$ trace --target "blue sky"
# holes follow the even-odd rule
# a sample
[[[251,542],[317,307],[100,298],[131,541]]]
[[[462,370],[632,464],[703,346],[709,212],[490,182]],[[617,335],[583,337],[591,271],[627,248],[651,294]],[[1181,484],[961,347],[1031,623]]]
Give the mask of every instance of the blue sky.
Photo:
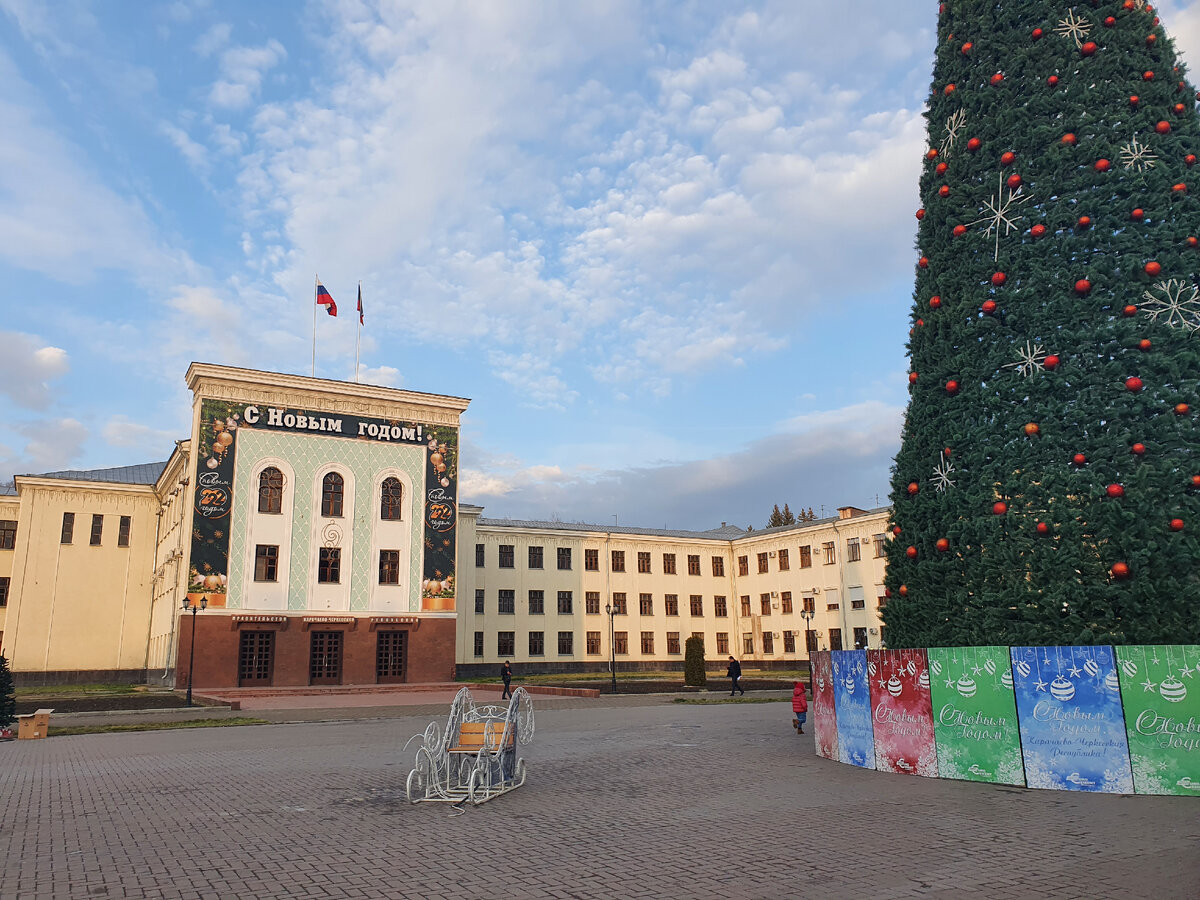
[[[464,420],[461,500],[485,505],[487,515],[691,528],[764,523],[773,503],[824,510],[884,503],[906,395],[906,318],[912,292],[917,185],[936,22],[936,3],[532,2],[127,2],[0,0],[0,269],[6,288],[0,359],[0,475],[162,460],[188,431],[189,400],[182,377],[192,359],[307,375],[310,370],[314,272],[339,302],[339,318],[318,317],[318,376],[354,379],[356,282],[364,285],[361,381],[473,398]],[[1200,61],[1200,0],[1156,4],[1186,61]]]

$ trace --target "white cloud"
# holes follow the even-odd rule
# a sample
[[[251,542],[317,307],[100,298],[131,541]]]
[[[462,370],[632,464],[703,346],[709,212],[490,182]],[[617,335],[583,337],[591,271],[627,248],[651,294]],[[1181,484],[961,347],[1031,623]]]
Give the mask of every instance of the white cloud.
[[[160,454],[164,449],[172,446],[175,439],[179,437],[177,433],[153,428],[141,422],[132,420],[124,415],[114,415],[105,425],[102,430],[102,435],[105,441],[115,447],[139,447]]]
[[[520,397],[523,404],[535,407],[545,407],[561,409],[573,403],[578,396],[577,392],[569,388],[549,361],[542,357],[531,353],[511,354],[494,351],[488,357],[496,375],[514,388]]]
[[[69,370],[68,354],[65,350],[47,345],[41,340],[32,336],[14,332],[0,331],[0,346],[4,346],[4,352],[0,354],[0,395],[6,396],[17,405],[29,409],[44,409],[49,406],[53,398],[49,382],[66,374]]]
[[[271,39],[265,45],[258,47],[235,46],[223,52],[220,63],[221,79],[212,86],[209,98],[213,105],[229,109],[243,109],[256,100],[260,92],[264,74],[287,58],[287,52],[279,41]]]
[[[207,171],[209,167],[208,150],[202,145],[192,139],[184,129],[170,123],[162,122],[159,129],[177,149],[192,169],[202,173]]]
[[[0,473],[19,474],[36,474],[67,469],[82,457],[85,445],[91,436],[89,429],[77,420],[69,418],[61,418],[22,423],[13,426],[13,431],[23,437],[26,442],[22,451],[17,453],[8,448],[0,448]]]
[[[193,48],[197,54],[203,58],[210,56],[228,44],[232,31],[232,26],[227,23],[219,23],[210,27],[195,41]]]
[[[372,384],[393,387],[403,387],[404,379],[399,370],[393,367],[384,365],[372,367],[360,363],[359,370],[359,382],[367,384]]]

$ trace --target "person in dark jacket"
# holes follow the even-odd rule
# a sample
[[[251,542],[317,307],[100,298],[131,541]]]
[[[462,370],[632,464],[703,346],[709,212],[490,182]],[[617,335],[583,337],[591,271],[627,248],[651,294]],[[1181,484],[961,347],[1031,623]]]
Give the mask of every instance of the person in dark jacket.
[[[740,663],[730,654],[727,676],[731,678],[731,697],[739,690],[742,696],[746,692],[740,686],[739,681],[742,673]]]
[[[502,699],[507,699],[511,698],[511,690],[512,670],[509,662],[506,660],[501,669],[500,674],[503,681],[504,689],[502,695]]]

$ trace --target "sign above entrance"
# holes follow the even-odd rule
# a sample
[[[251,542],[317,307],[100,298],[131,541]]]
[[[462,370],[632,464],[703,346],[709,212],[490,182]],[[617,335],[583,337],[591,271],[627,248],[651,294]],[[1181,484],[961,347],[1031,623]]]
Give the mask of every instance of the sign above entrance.
[[[305,410],[248,405],[244,408],[242,419],[245,426],[264,429],[323,434],[388,442],[419,444],[427,442],[424,424],[342,414],[322,413]]]

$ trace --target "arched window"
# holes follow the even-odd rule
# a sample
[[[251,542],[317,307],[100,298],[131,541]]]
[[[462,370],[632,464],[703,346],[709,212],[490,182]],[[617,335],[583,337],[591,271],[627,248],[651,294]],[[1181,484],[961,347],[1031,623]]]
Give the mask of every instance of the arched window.
[[[284,481],[283,474],[278,468],[269,467],[260,472],[259,483],[258,512],[263,513],[280,514],[282,510],[282,501]]]
[[[335,472],[330,472],[324,477],[322,487],[321,514],[327,517],[341,517],[343,513],[343,498],[344,482],[342,476]]]
[[[397,521],[401,519],[401,507],[403,496],[403,487],[400,481],[394,477],[389,477],[383,481],[381,489],[381,520]]]

